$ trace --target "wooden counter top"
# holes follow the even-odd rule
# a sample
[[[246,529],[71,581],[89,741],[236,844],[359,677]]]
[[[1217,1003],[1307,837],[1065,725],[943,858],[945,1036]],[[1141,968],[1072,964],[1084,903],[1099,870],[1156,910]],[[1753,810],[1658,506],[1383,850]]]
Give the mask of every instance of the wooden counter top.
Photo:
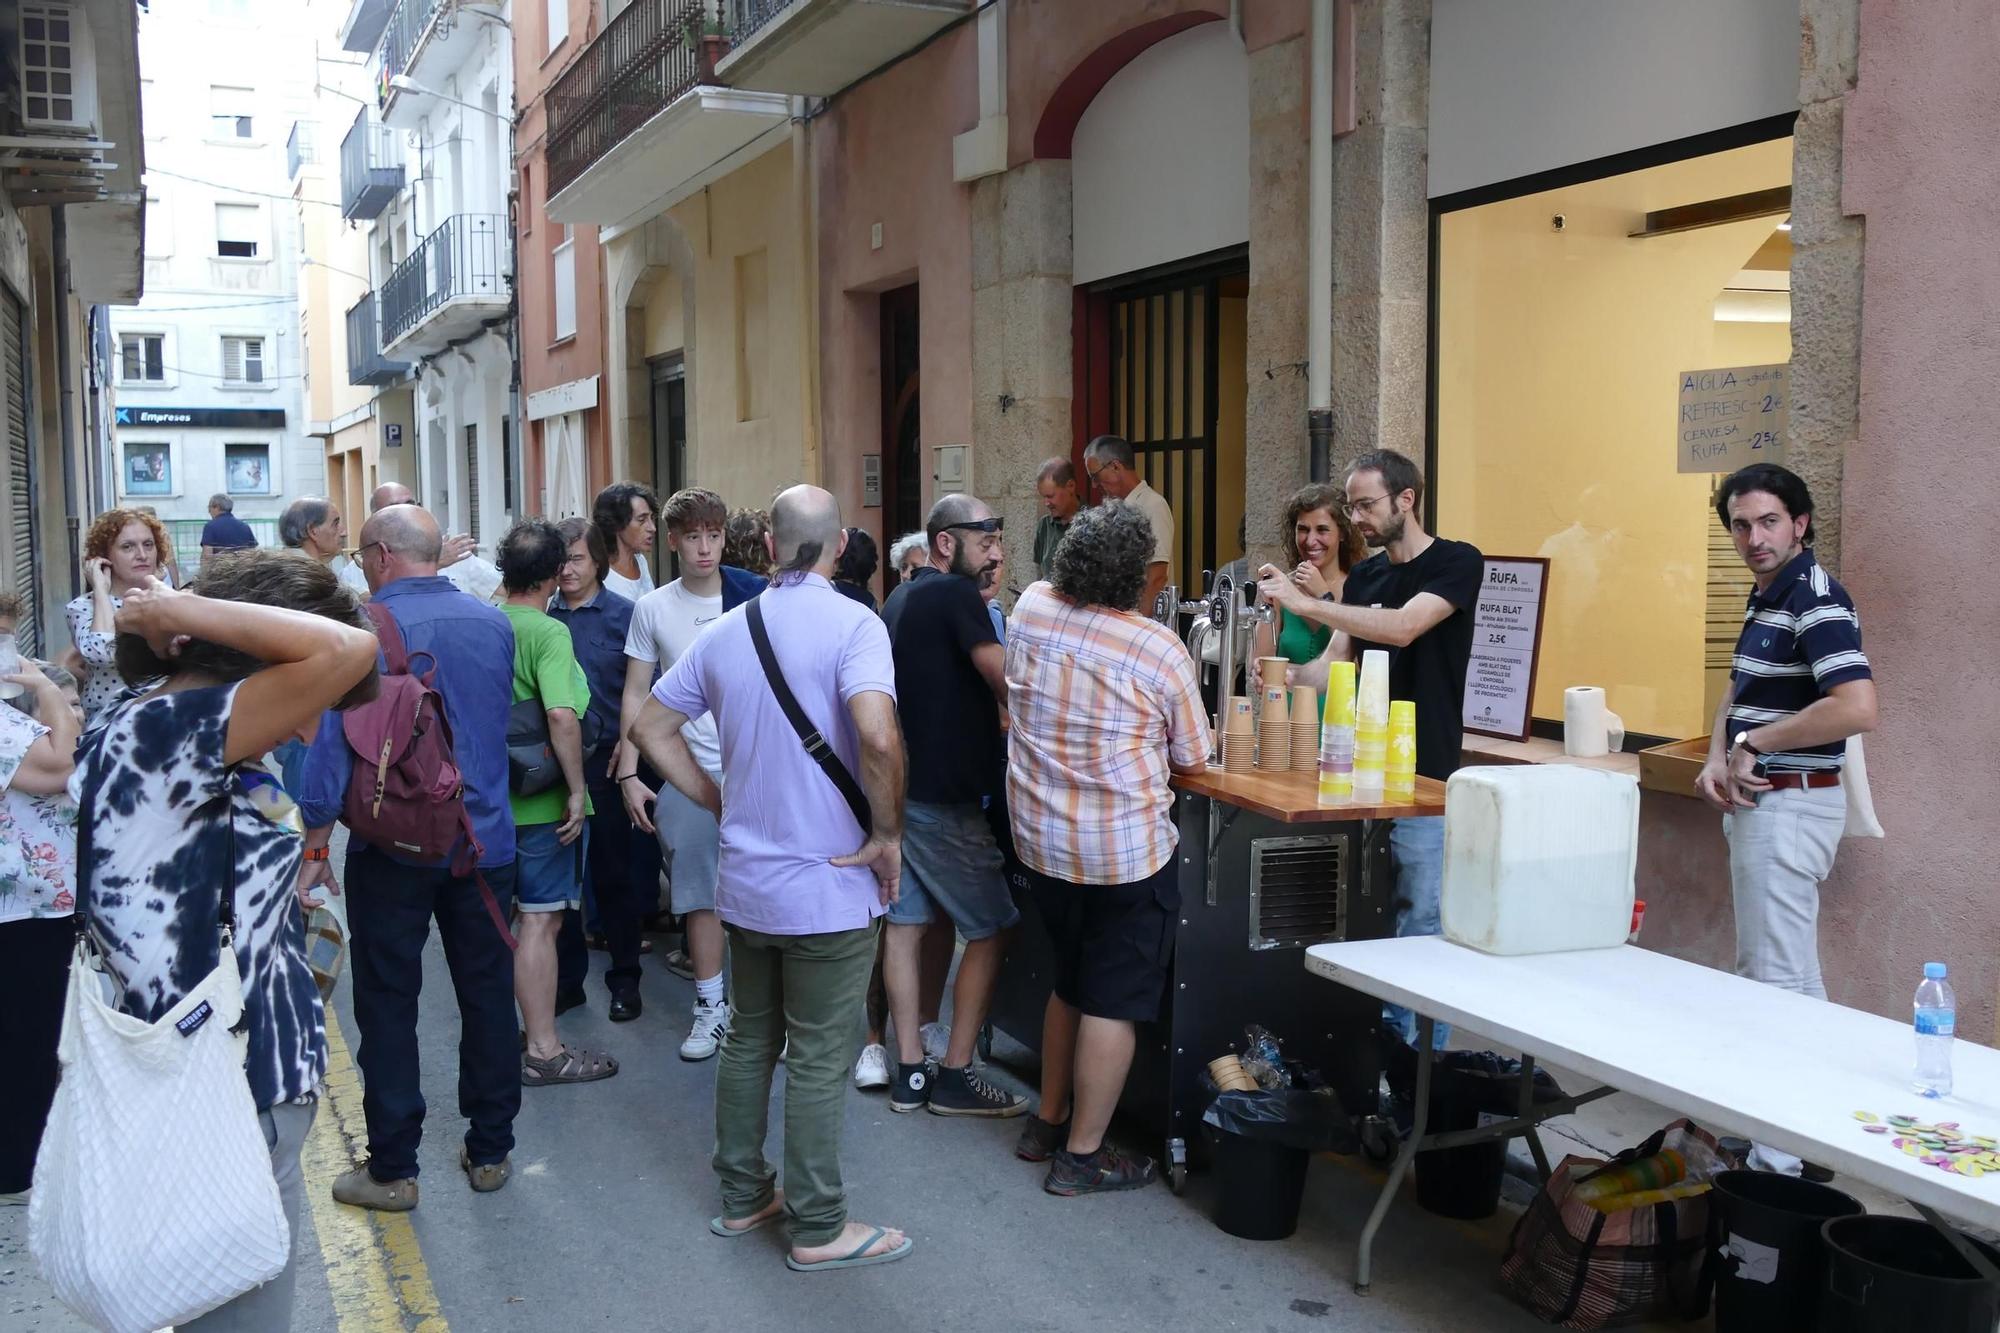
[[[1320,804],[1317,773],[1299,771],[1226,774],[1219,768],[1212,768],[1203,775],[1174,775],[1171,785],[1176,790],[1225,802],[1284,823],[1316,823],[1442,815],[1445,807],[1444,783],[1418,775],[1413,803],[1363,805],[1354,803]]]

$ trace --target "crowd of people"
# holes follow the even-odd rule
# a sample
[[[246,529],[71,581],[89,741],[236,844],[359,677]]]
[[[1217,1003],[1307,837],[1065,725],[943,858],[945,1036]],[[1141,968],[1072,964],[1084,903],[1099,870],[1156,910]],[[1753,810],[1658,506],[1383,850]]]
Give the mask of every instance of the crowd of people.
[[[516,522],[487,559],[393,484],[377,489],[356,535],[331,500],[299,497],[278,521],[283,550],[241,543],[220,506],[192,581],[167,578],[167,535],[150,513],[117,508],[91,523],[63,661],[20,664],[0,725],[0,1018],[17,1058],[0,1122],[0,1195],[25,1198],[57,1074],[56,1037],[75,932],[86,931],[128,1014],[155,1022],[216,964],[219,920],[230,920],[246,1000],[247,1076],[287,1214],[299,1211],[300,1154],[327,1068],[323,991],[304,950],[304,915],[344,890],[368,1154],[331,1185],[341,1203],[392,1212],[417,1208],[423,1121],[417,999],[434,923],[459,1007],[460,1167],[475,1192],[507,1186],[523,1089],[614,1078],[622,1055],[565,1041],[557,1019],[587,1001],[588,953],[600,947],[611,1022],[640,1017],[649,934],[677,921],[680,945],[662,961],[695,987],[680,1059],[717,1061],[715,1155],[723,1205],[709,1229],[727,1238],[785,1219],[791,1268],[813,1272],[887,1262],[911,1252],[907,1234],[848,1216],[838,1147],[846,1085],[885,1090],[891,1111],[1026,1120],[1015,1153],[1045,1167],[1044,1189],[1065,1196],[1146,1186],[1158,1167],[1106,1139],[1143,1024],[1159,1013],[1179,907],[1171,779],[1205,770],[1212,726],[1196,668],[1171,628],[1146,614],[1168,579],[1174,518],[1123,439],[1100,436],[1081,453],[1088,488],[1065,458],[1041,467],[1031,577],[1002,611],[1009,551],[1002,516],[970,494],[939,496],[922,528],[888,544],[887,595],[877,610],[878,547],[823,489],[794,485],[757,511],[696,487],[662,498],[633,481],[605,487],[588,517]],[[1406,457],[1366,454],[1339,487],[1305,486],[1282,515],[1286,567],[1263,565],[1257,588],[1278,610],[1256,651],[1289,659],[1292,682],[1324,684],[1326,662],[1376,644],[1396,648],[1395,694],[1419,699],[1419,771],[1443,778],[1458,764],[1458,711],[1481,557],[1421,528],[1422,476]],[[1054,951],[1038,1103],[985,1076],[974,1056],[1010,936],[1030,901]],[[1394,828],[1399,933],[1436,933],[1442,820]],[[189,1327],[278,1329],[290,1318],[290,1270]],[[1808,536],[1811,498],[1768,479],[1728,495],[1758,498]],[[768,1099],[778,1061],[787,1061],[783,1173],[764,1156]],[[1867,667],[1845,640],[1817,644],[1837,694]],[[1703,779],[1740,811],[1764,788],[1726,766]],[[1773,744],[1819,755],[1817,730],[1766,721]],[[1818,570],[1792,599],[1844,597]],[[649,557],[662,537],[676,576],[657,585]],[[1767,522],[1751,535],[1767,565],[1780,545]],[[332,865],[332,835],[345,824],[346,862]]]

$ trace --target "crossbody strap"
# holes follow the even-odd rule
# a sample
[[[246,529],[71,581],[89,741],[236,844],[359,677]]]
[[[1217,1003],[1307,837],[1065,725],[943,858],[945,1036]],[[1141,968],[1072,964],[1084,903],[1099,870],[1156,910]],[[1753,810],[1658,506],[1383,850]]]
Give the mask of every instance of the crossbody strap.
[[[749,629],[758,658],[777,701],[808,754],[827,776],[845,800],[864,835],[873,835],[872,812],[867,798],[853,775],[821,732],[814,727],[785,680],[774,653],[763,618],[761,599],[746,603]]]

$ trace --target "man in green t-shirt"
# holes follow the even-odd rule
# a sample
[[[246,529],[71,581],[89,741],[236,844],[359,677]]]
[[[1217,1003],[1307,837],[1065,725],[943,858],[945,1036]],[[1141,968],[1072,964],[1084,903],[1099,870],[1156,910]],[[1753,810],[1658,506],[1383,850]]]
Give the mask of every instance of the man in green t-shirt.
[[[1046,512],[1038,520],[1034,534],[1032,553],[1037,579],[1050,578],[1052,555],[1081,506],[1073,465],[1068,458],[1052,457],[1045,461],[1038,473],[1036,486]]]
[[[505,595],[501,606],[515,634],[512,702],[538,701],[545,712],[548,741],[564,780],[532,795],[509,793],[516,830],[517,950],[515,956],[515,992],[528,1038],[521,1071],[524,1086],[591,1081],[615,1075],[619,1065],[607,1055],[564,1046],[556,1034],[556,945],[565,910],[579,910],[590,805],[584,768],[582,721],[589,709],[588,682],[575,656],[568,627],[546,614],[568,547],[555,525],[536,519],[519,522],[504,536],[498,554]]]

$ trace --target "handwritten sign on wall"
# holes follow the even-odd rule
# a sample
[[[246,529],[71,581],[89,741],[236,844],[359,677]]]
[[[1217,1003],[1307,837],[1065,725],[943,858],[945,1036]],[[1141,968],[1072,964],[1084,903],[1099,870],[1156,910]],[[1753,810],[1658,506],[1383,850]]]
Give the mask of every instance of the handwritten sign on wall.
[[[1462,705],[1462,723],[1465,731],[1520,741],[1528,739],[1541,634],[1542,612],[1549,561],[1544,558],[1486,557],[1480,595],[1474,611],[1474,634]]]
[[[1782,463],[1788,416],[1788,366],[1770,365],[1686,371],[1679,375],[1677,438],[1677,471],[1681,473],[1730,472],[1759,461]]]

